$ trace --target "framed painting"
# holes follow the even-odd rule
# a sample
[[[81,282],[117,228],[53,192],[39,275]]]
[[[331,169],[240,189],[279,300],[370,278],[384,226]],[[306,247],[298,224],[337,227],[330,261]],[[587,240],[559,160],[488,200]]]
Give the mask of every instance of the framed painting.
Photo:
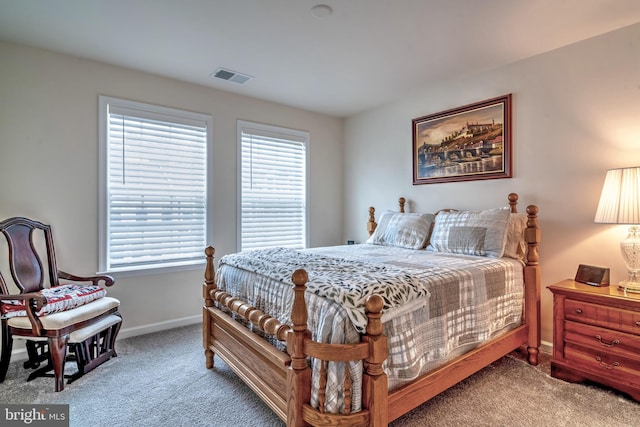
[[[413,119],[413,140],[412,144],[413,158],[413,185],[423,184],[504,178],[512,177],[511,163],[512,151],[511,128],[511,94],[503,96],[429,115]]]

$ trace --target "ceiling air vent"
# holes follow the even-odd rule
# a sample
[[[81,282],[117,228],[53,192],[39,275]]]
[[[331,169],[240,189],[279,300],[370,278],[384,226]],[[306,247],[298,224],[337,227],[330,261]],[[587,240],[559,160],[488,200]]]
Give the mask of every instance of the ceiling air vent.
[[[240,73],[230,70],[222,68],[218,68],[212,75],[212,77],[218,78],[240,84],[243,84],[249,80],[254,77],[244,74]]]

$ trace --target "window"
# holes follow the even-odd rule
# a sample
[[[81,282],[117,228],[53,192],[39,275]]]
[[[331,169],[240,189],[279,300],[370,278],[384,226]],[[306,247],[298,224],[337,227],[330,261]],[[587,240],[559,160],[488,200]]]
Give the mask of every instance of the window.
[[[241,250],[257,249],[278,246],[298,249],[306,247],[306,173],[308,133],[271,126],[238,121],[239,156],[240,160],[239,170],[241,186],[239,200],[240,221],[239,246]]]
[[[113,98],[99,96],[100,206],[99,210],[100,244],[99,267],[101,271],[115,272],[119,271],[148,270],[153,268],[183,266],[202,262],[210,217],[207,211],[208,165],[208,149],[211,145],[212,120],[210,116]]]

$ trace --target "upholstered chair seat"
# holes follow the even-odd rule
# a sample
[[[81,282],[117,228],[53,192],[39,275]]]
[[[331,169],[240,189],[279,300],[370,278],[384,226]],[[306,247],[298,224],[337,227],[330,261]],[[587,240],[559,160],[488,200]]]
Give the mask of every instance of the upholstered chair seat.
[[[89,303],[72,309],[39,317],[43,328],[49,330],[58,330],[89,320],[93,319],[118,307],[121,303],[117,299],[105,296]],[[21,316],[17,317],[12,317],[7,320],[8,326],[17,329],[31,330],[32,324],[27,316]]]

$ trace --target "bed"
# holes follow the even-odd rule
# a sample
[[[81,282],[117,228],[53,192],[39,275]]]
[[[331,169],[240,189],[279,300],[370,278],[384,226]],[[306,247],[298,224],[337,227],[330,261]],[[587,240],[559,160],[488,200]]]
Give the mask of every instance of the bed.
[[[375,208],[369,208],[369,239],[366,244],[293,251],[282,248],[227,255],[220,259],[216,275],[213,246],[205,249],[206,265],[203,289],[203,341],[207,369],[213,368],[216,354],[288,425],[357,425],[384,426],[513,350],[526,351],[529,363],[536,365],[540,340],[540,285],[538,208],[531,204],[522,215],[517,212],[518,194],[509,194],[508,207],[482,211],[444,210],[434,214],[405,213],[403,197],[397,212],[384,212],[376,224]]]

